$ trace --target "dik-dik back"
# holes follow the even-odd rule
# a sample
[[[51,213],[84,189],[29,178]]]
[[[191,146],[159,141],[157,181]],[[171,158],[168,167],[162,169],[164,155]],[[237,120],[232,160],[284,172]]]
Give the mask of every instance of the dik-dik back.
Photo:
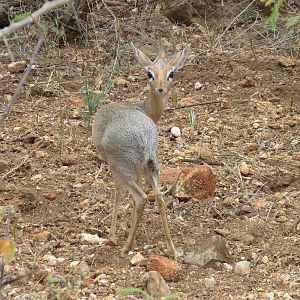
[[[157,158],[158,136],[157,130],[153,121],[144,113],[132,106],[117,104],[110,104],[104,106],[99,109],[95,117],[92,134],[94,143],[102,159],[109,162],[111,170],[122,171],[122,174],[112,174],[118,177],[122,176],[128,180],[136,180],[139,174],[144,175],[147,163],[150,159],[156,165],[158,165]]]

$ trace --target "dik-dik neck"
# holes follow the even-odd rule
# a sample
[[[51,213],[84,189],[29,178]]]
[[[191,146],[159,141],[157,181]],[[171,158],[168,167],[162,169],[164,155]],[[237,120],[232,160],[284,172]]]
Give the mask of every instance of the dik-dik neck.
[[[157,123],[161,117],[164,112],[165,109],[168,101],[168,94],[160,95],[159,95],[151,90],[150,89],[149,97],[145,100],[143,104],[145,112],[155,123]]]

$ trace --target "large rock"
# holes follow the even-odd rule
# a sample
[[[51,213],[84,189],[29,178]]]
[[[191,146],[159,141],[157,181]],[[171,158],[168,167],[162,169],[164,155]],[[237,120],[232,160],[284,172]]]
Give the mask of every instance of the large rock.
[[[224,240],[221,236],[215,235],[200,243],[194,251],[188,252],[184,258],[184,262],[188,264],[197,265],[203,267],[207,267],[217,262],[225,262],[227,263],[231,261],[231,257]]]
[[[147,270],[150,271],[156,271],[167,281],[175,281],[179,279],[179,267],[176,261],[168,259],[164,257],[160,256],[159,256],[154,255],[150,256],[146,265]]]
[[[201,165],[197,166],[193,166],[185,168],[182,170],[177,181],[175,191],[175,196],[178,198],[191,198],[199,200],[214,196],[216,188],[216,176],[208,165]]]

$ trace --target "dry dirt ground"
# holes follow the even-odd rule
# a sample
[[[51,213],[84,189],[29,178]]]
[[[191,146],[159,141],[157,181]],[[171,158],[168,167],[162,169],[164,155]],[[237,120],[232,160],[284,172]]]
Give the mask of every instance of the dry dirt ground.
[[[300,83],[299,36],[287,42],[290,33],[286,31],[276,37],[266,28],[265,21],[244,16],[237,25],[226,32],[215,49],[213,44],[233,18],[225,20],[223,26],[216,19],[206,26],[176,27],[158,16],[155,25],[146,20],[143,29],[146,34],[158,40],[162,39],[169,53],[173,53],[188,41],[193,47],[185,67],[176,74],[177,94],[169,104],[181,106],[199,103],[197,106],[167,110],[159,123],[161,172],[170,167],[181,168],[187,165],[201,163],[202,158],[214,162],[211,166],[217,177],[216,195],[210,199],[180,202],[171,195],[166,195],[165,199],[169,204],[168,214],[173,240],[177,248],[188,251],[217,231],[224,236],[232,257],[232,265],[241,260],[247,260],[252,264],[249,275],[239,276],[227,268],[204,268],[185,264],[178,258],[181,269],[179,281],[168,283],[172,292],[184,292],[183,299],[300,299],[300,208]],[[120,257],[120,250],[127,236],[131,213],[131,203],[128,195],[124,198],[118,223],[118,245],[90,245],[80,240],[81,233],[97,234],[102,238],[107,238],[114,194],[114,183],[106,165],[99,165],[91,138],[83,96],[85,79],[89,81],[90,89],[101,90],[105,85],[105,80],[98,79],[107,65],[109,74],[115,54],[115,34],[112,26],[106,28],[102,38],[91,37],[91,46],[87,47],[71,45],[52,48],[47,40],[48,50],[43,52],[12,113],[0,131],[0,206],[2,210],[0,223],[4,237],[7,219],[4,208],[10,206],[14,209],[10,230],[17,247],[16,257],[5,265],[5,273],[9,278],[21,273],[34,272],[33,277],[3,288],[4,299],[114,299],[118,291],[125,287],[144,287],[145,267],[131,266],[129,260]],[[111,90],[103,102],[138,102],[147,96],[146,76],[135,62],[128,42],[132,41],[141,46],[149,41],[135,32],[132,27],[124,26],[120,32],[120,45],[127,51],[119,60],[120,65]],[[133,253],[140,252],[146,257],[152,254],[164,255],[164,238],[159,215],[153,202],[149,200],[139,229]],[[23,73],[8,67],[10,60],[3,47],[0,59],[0,97],[2,109],[13,94]],[[182,136],[176,139],[171,137],[170,130],[174,125],[181,128]],[[21,42],[16,50],[20,59],[28,59],[31,53],[23,52]],[[204,285],[204,278],[216,279],[216,285],[210,289]],[[81,261],[79,268],[71,269],[70,262]],[[239,167],[246,164],[249,168],[243,174]],[[154,48],[150,42],[150,47],[143,47],[151,54]],[[196,81],[203,85],[201,89],[195,90]],[[126,299],[142,299],[137,294]],[[191,115],[197,118],[191,121]]]

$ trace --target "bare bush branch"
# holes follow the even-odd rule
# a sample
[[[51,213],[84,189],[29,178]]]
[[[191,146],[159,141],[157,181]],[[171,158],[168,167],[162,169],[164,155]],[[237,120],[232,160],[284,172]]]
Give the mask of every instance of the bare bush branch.
[[[37,22],[38,18],[44,14],[60,6],[65,4],[71,0],[56,0],[54,1],[46,1],[44,5],[39,9],[24,19],[18,22],[12,24],[0,30],[0,39],[2,39],[5,35],[10,34],[22,27],[31,23]]]
[[[7,106],[1,118],[0,119],[0,126],[8,116],[11,110],[13,105],[16,101],[18,96],[22,89],[22,88],[28,77],[32,68],[32,66],[36,60],[38,53],[39,50],[44,41],[45,37],[43,34],[41,34],[37,43],[33,51],[31,59],[21,80],[18,85],[16,90],[13,96]]]

